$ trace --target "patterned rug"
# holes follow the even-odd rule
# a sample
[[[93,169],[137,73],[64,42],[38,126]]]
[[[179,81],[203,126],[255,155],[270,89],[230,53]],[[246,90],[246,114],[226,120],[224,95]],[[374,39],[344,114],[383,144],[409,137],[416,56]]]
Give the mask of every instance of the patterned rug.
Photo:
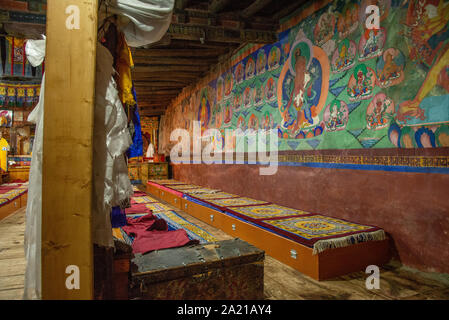
[[[151,210],[154,214],[160,212],[171,210],[174,208],[171,208],[171,207],[161,203],[156,202],[158,203],[150,203],[146,205],[147,208]]]
[[[248,206],[228,208],[225,210],[233,214],[249,220],[255,220],[273,218],[285,217],[294,216],[311,215],[311,213],[303,211],[285,207],[274,204],[265,204],[267,205],[262,205]]]
[[[174,211],[167,211],[163,212],[157,213],[154,215],[165,220],[169,226],[170,230],[184,229],[187,233],[190,240],[199,240],[200,244],[217,241],[218,239],[213,236],[209,233],[203,229],[192,223],[186,220]]]
[[[136,197],[132,197],[132,201],[133,200],[137,203],[154,203],[159,202],[158,200],[152,197],[147,195],[147,196]]]
[[[174,190],[182,192],[186,190],[195,189],[203,188],[201,186],[185,184],[186,185],[168,185],[168,187]]]
[[[126,243],[131,246],[133,241],[132,238],[127,235],[123,230],[123,229],[119,227],[120,228],[112,228],[112,234],[113,238]]]
[[[158,218],[163,219],[167,222],[169,231],[174,230],[184,229],[186,232],[190,240],[198,240],[202,244],[219,240],[213,236],[209,233],[203,229],[192,223],[186,220],[174,211],[166,211],[153,214]],[[122,228],[113,228],[112,230],[113,238],[126,243],[132,246],[133,238],[129,236],[124,232]],[[133,215],[129,215],[128,217],[137,218],[142,216],[145,214],[137,214]]]
[[[233,198],[237,198],[240,196],[224,192],[215,192],[217,193],[206,194],[208,193],[198,194],[194,194],[193,197],[204,200],[213,199],[222,199]]]
[[[20,196],[28,192],[27,186],[18,186],[17,188],[13,189],[10,190],[4,193],[0,194],[0,206],[3,205],[4,205],[12,201]]]
[[[207,202],[220,208],[223,209],[231,207],[242,206],[257,205],[268,204],[268,202],[259,200],[257,200],[245,197],[238,197],[240,198],[219,199],[210,199],[206,200]]]
[[[358,243],[369,241],[383,240],[386,238],[383,230],[377,227],[358,224],[339,219],[318,215],[308,215],[310,216],[284,218],[280,219],[275,218],[258,221],[259,224],[268,228],[293,240],[309,247],[313,248],[313,255],[329,249],[348,246]]]
[[[164,185],[169,185],[174,184],[172,185],[181,184],[185,184],[185,183],[171,179],[167,179],[163,180],[148,180],[150,181],[157,184]]]
[[[218,192],[220,190],[216,190],[207,188],[195,188],[193,189],[185,189],[184,191],[180,190],[178,190],[184,192],[182,193],[191,194],[214,194]]]

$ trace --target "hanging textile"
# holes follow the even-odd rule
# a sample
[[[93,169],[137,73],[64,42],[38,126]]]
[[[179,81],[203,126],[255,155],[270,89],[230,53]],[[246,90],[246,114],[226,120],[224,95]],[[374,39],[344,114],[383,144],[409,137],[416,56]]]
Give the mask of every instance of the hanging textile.
[[[127,152],[128,158],[133,158],[143,156],[143,141],[142,136],[140,116],[139,113],[138,106],[137,104],[131,109],[133,109],[132,114],[132,121],[134,129],[133,139],[133,143]],[[137,101],[136,93],[134,87],[132,89],[132,93],[134,97],[135,101]]]
[[[105,6],[102,6],[103,14],[117,14],[122,20],[123,25],[121,29],[125,36],[127,44],[131,47],[140,47],[160,40],[167,31],[171,21],[175,0],[167,0],[163,1],[159,0],[105,0]]]
[[[96,102],[94,120],[94,152],[93,156],[94,196],[92,227],[94,231],[93,236],[93,242],[101,246],[113,246],[110,215],[112,208],[120,205],[133,195],[133,190],[128,175],[128,169],[124,155],[132,142],[131,138],[127,129],[127,118],[118,95],[117,85],[113,78],[113,58],[110,52],[103,45],[97,44],[97,53],[96,94]]]
[[[29,83],[29,84],[21,82],[4,81],[0,81],[0,107],[32,107],[39,101],[40,91],[41,83]]]
[[[28,117],[28,121],[36,124],[35,136],[32,149],[32,158],[29,176],[29,183],[26,213],[26,222],[24,238],[25,256],[27,263],[25,275],[24,292],[24,299],[41,299],[41,248],[42,194],[42,161],[43,139],[44,102],[45,82],[45,74],[42,80],[39,102]],[[35,66],[41,65],[45,56],[45,40],[29,40],[26,45],[26,53],[29,61]]]
[[[132,141],[127,130],[127,118],[119,98],[116,84],[113,78],[112,56],[104,46],[98,43],[97,50],[96,101],[94,113],[93,170],[94,203],[92,213],[93,242],[101,246],[113,247],[111,220],[110,214],[112,207],[118,206],[132,196],[133,190],[129,180],[127,166],[124,153],[130,146]],[[43,81],[39,103],[29,116],[28,121],[36,123],[36,131],[30,171],[30,181],[26,217],[25,246],[26,263],[24,299],[41,299],[41,253],[42,189],[42,151],[43,137],[44,87],[45,81]],[[27,45],[27,54],[37,56],[30,59],[36,63],[42,62],[39,55],[44,55],[45,40],[29,41]]]
[[[117,71],[117,80],[119,91],[119,95],[123,105],[127,105],[134,106],[136,103],[135,95],[133,91],[133,86],[131,74],[131,70],[134,66],[131,52],[129,48],[126,43],[123,33],[119,33],[118,38],[118,49],[116,65],[115,67]]]
[[[25,50],[27,40],[9,36],[1,36],[0,48],[1,52],[0,57],[2,59],[1,63],[0,72],[1,77],[9,76],[18,77],[34,78],[39,79],[42,77],[42,66],[34,66],[27,60],[27,56]]]

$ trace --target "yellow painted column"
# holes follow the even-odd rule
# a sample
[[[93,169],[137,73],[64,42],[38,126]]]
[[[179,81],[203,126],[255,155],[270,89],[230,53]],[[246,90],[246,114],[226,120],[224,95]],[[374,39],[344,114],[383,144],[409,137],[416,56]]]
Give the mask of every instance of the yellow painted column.
[[[98,0],[47,0],[47,42],[45,66],[46,77],[45,94],[43,161],[42,220],[42,299],[93,299],[93,248],[91,231],[93,131],[93,114],[95,99],[95,79]]]

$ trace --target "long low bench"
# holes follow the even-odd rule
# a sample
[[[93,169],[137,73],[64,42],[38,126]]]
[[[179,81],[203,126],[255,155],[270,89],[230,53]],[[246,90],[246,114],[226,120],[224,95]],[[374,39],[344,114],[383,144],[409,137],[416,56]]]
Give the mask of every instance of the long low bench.
[[[172,180],[153,181],[147,183],[147,192],[165,201],[210,225],[222,230],[230,235],[246,241],[258,247],[276,259],[317,280],[323,280],[363,270],[369,265],[382,265],[388,262],[390,257],[388,241],[382,229],[374,227],[361,225],[341,220],[287,208],[298,213],[286,216],[273,217],[266,219],[259,219],[238,213],[235,206],[225,207],[218,205],[219,201],[203,200],[216,196],[224,200],[235,199],[249,199],[214,190],[207,194],[207,189],[199,186],[193,186]],[[354,234],[341,236],[337,235],[328,237],[332,241],[324,241],[324,247],[301,243],[301,238],[275,225],[277,221],[284,223],[289,220],[302,219],[309,220],[316,220],[325,219],[366,229],[368,232],[359,232]],[[250,204],[238,208],[248,208],[259,205],[271,205],[267,202],[250,199],[241,202]],[[336,242],[336,247],[326,247],[330,243]],[[204,193],[200,191],[204,188]],[[196,194],[195,190],[200,190]]]
[[[28,183],[8,183],[0,185],[0,189],[8,188],[8,191],[0,190],[0,220],[5,218],[19,209],[27,205],[28,189]]]

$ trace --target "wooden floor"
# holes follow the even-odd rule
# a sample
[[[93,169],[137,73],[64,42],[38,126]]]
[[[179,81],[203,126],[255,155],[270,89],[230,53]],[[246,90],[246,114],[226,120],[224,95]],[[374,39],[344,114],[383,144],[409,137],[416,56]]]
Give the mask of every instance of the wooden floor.
[[[402,299],[449,299],[449,275],[424,273],[404,267],[396,262],[392,262],[380,270],[380,290],[369,290],[365,288],[366,273],[361,272],[342,277],[320,282],[308,277],[270,257],[266,255],[265,262],[265,299],[284,299],[288,300],[317,299]],[[0,222],[0,299],[22,299],[25,265],[23,245],[23,238],[25,226],[25,207]],[[180,210],[175,210],[189,221],[194,223],[211,233],[220,240],[232,238],[222,231],[210,226]]]
[[[26,207],[23,207],[11,215],[0,221],[0,300],[22,299],[24,284],[25,265],[24,242],[25,220]]]

